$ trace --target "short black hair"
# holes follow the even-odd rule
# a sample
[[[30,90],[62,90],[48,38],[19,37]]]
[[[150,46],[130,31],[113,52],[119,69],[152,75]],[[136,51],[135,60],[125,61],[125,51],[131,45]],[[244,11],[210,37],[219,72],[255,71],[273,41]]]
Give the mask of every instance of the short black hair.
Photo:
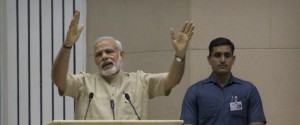
[[[234,50],[235,48],[233,43],[228,39],[223,37],[218,37],[220,38],[217,38],[211,41],[209,47],[209,55],[210,57],[213,50],[213,47],[224,45],[229,45],[231,49],[232,54],[234,54]]]

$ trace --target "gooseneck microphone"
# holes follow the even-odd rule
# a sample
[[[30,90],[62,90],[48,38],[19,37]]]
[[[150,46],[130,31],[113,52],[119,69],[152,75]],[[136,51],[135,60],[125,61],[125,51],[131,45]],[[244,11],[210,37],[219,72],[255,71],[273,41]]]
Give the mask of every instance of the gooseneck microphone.
[[[114,107],[115,106],[113,98],[112,100],[111,98],[110,102],[113,115],[113,120],[115,120],[115,116]]]
[[[128,93],[124,93],[125,95],[126,101],[127,99],[133,109],[138,119],[141,120],[134,107],[131,102],[130,97]]]
[[[85,115],[84,120],[86,120],[87,115],[90,104],[91,101],[94,95],[94,93],[92,92],[90,92],[89,97],[88,107],[87,107]]]

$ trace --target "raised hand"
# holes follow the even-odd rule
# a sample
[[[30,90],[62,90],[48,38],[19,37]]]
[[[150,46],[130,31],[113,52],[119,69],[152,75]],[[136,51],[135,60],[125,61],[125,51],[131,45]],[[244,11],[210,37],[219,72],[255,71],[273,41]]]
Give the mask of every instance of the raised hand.
[[[75,10],[75,12],[71,21],[69,25],[69,29],[67,33],[67,36],[64,42],[64,45],[68,47],[69,47],[73,46],[78,39],[84,27],[84,26],[82,23],[79,27],[78,25],[80,16],[80,12],[79,10]]]
[[[193,22],[187,21],[186,21],[182,29],[179,33],[177,37],[176,34],[173,28],[170,29],[172,41],[173,46],[176,52],[176,55],[180,57],[184,57],[185,56],[188,44],[188,43],[193,35],[194,31],[193,33],[194,27]]]

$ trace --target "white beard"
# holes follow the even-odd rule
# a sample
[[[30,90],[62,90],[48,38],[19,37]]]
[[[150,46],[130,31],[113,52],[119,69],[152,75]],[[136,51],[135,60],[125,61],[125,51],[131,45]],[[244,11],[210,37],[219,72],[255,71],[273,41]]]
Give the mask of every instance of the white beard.
[[[101,63],[98,65],[100,73],[100,75],[105,76],[110,76],[114,75],[118,72],[119,72],[122,66],[122,61],[120,56],[118,60],[116,63],[114,62],[110,59],[108,60],[111,61],[113,63],[113,67],[106,70],[103,70],[102,67],[102,63]]]

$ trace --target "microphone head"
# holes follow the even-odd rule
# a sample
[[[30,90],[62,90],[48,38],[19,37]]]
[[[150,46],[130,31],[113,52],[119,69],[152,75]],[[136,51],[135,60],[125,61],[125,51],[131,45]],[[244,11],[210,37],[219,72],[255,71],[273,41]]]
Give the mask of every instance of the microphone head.
[[[90,100],[93,98],[94,94],[93,92],[90,92],[89,97]]]
[[[125,97],[129,102],[130,98],[130,97],[128,93],[125,93]]]

